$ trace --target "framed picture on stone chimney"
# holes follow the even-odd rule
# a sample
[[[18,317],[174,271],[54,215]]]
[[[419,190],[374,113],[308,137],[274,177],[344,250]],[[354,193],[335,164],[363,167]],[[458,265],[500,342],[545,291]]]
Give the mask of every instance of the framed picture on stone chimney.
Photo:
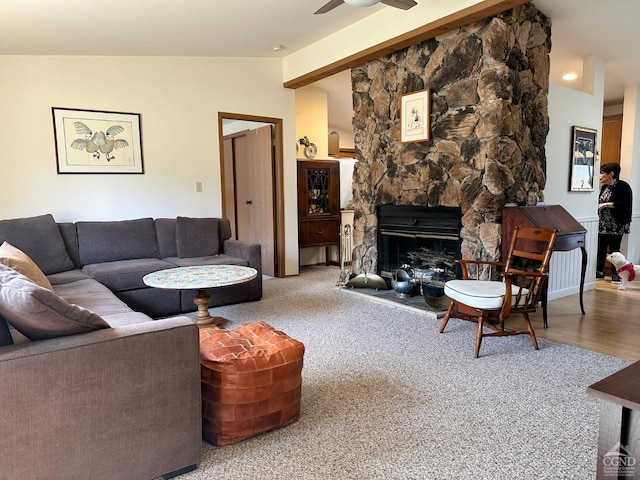
[[[570,181],[570,191],[584,191],[589,192],[594,191],[594,172],[597,130],[578,126],[572,126],[572,139]]]
[[[401,114],[400,118],[401,124],[401,143],[405,143],[426,141],[430,139],[430,107],[431,93],[429,88],[424,90],[418,91],[403,95],[401,99]]]

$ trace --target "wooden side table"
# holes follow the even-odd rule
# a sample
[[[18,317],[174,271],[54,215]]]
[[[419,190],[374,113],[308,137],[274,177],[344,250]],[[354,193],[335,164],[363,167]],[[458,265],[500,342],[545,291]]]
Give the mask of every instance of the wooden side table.
[[[221,325],[227,319],[211,316],[208,309],[211,298],[207,291],[209,289],[224,286],[237,284],[249,281],[258,276],[255,268],[233,265],[210,265],[208,266],[196,266],[172,268],[154,272],[143,277],[143,282],[150,287],[168,289],[194,289],[198,291],[194,301],[198,308],[193,322],[200,326],[211,324]]]
[[[625,368],[593,384],[587,388],[587,393],[600,399],[600,416],[598,442],[598,452],[597,479],[627,478],[632,479],[640,478],[640,361]]]
[[[504,239],[510,239],[514,226],[533,226],[545,228],[556,228],[559,234],[553,251],[570,251],[579,247],[582,253],[579,301],[581,313],[585,314],[583,296],[587,262],[587,254],[585,246],[586,236],[586,229],[560,205],[542,205],[540,206],[519,206],[507,207],[503,208],[502,229],[502,260],[506,259],[508,244]],[[541,300],[543,312],[543,325],[546,329],[548,325],[547,304],[548,282],[542,292]]]

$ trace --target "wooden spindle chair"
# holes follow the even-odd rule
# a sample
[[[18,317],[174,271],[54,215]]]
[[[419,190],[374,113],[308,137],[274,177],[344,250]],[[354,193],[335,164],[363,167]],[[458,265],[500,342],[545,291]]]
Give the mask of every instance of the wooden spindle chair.
[[[441,324],[440,333],[443,332],[450,318],[459,318],[478,322],[475,344],[475,358],[479,356],[480,345],[484,337],[528,334],[536,351],[538,346],[534,330],[530,322],[528,314],[536,311],[536,307],[547,280],[550,257],[557,237],[557,230],[537,227],[516,227],[513,232],[507,257],[504,262],[477,260],[457,260],[461,267],[462,279],[451,280],[445,283],[444,292],[451,302]],[[526,331],[504,329],[505,320],[512,314],[522,314],[527,326]],[[492,331],[485,333],[485,326]]]

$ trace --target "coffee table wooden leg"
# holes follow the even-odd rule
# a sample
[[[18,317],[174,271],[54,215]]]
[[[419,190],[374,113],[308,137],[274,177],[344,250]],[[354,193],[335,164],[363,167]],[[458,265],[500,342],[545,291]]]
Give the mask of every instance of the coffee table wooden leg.
[[[216,316],[216,317],[210,315],[208,309],[211,298],[207,293],[206,289],[200,289],[193,301],[197,306],[197,311],[193,322],[199,326],[209,325],[214,324],[218,326],[225,324],[228,320],[223,317]]]
[[[197,306],[197,311],[194,319],[194,323],[198,325],[207,325],[212,324],[214,319],[209,313],[208,308],[211,298],[207,293],[205,289],[200,289],[197,294],[193,301]]]

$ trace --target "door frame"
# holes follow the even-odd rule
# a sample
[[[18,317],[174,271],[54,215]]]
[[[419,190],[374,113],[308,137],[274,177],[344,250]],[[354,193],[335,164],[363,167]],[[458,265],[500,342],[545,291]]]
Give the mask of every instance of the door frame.
[[[219,142],[220,176],[222,199],[222,215],[226,218],[227,210],[225,190],[224,140],[223,133],[223,120],[238,120],[273,124],[274,173],[272,181],[274,196],[273,214],[275,223],[274,234],[275,273],[276,277],[285,277],[285,271],[284,195],[283,126],[283,120],[279,118],[267,117],[226,112],[218,112],[218,130]]]

